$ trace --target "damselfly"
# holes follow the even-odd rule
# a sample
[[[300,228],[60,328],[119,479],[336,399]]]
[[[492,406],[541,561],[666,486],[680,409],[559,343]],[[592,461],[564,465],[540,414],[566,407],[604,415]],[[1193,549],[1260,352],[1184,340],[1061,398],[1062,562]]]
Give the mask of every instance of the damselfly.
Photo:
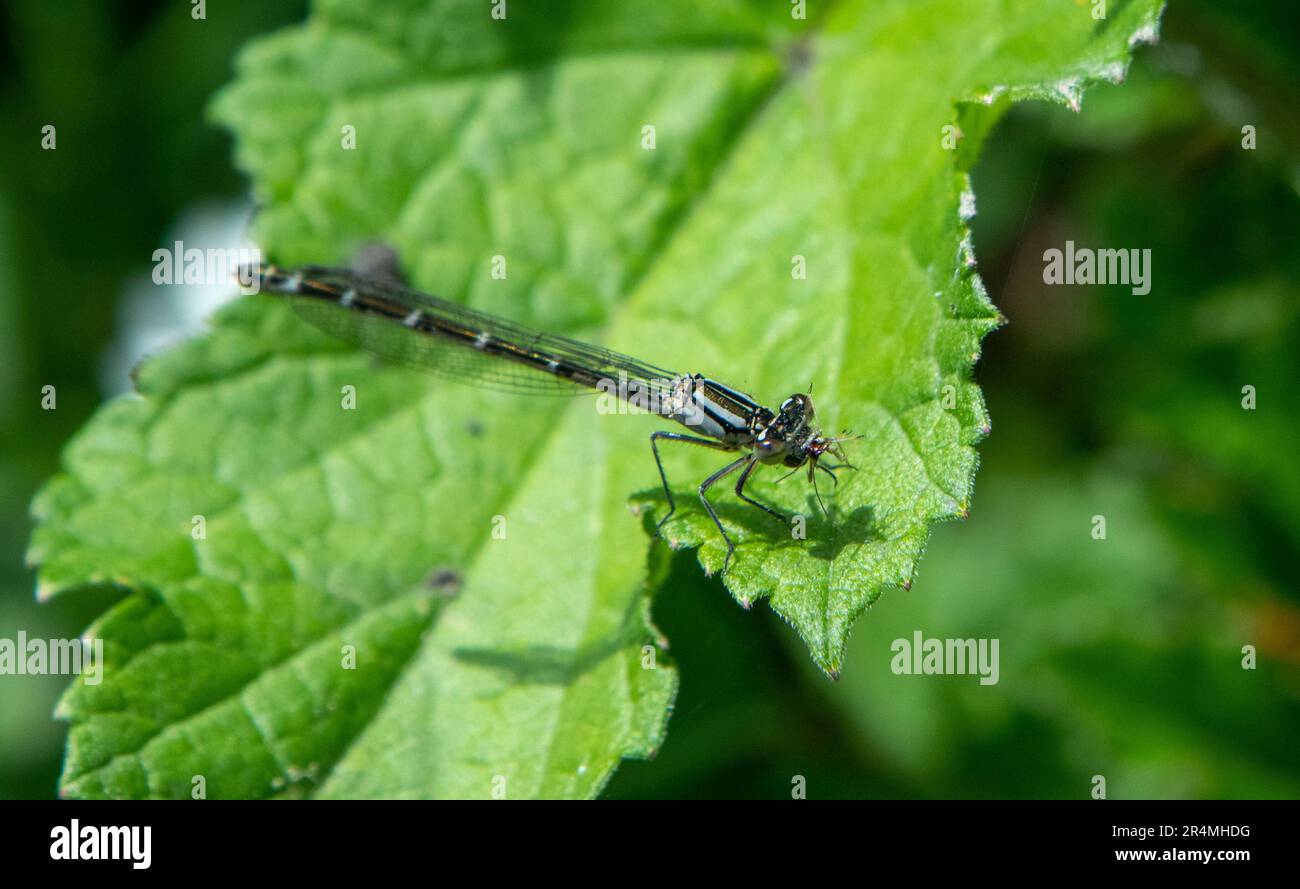
[[[700,374],[677,374],[624,355],[569,338],[535,331],[516,323],[398,285],[386,279],[345,269],[310,266],[286,269],[261,264],[240,269],[240,282],[254,290],[291,298],[299,313],[323,330],[387,360],[416,367],[460,381],[510,390],[557,393],[595,390],[611,393],[631,404],[681,424],[696,434],[655,430],[649,437],[669,508],[655,530],[660,530],[677,508],[659,454],[660,441],[682,442],[728,452],[744,452],[704,480],[698,487],[699,497],[727,545],[724,573],[736,548],[706,494],[720,480],[739,472],[734,491],[739,498],[788,525],[788,517],[744,493],[746,485],[759,464],[790,467],[789,475],[805,465],[819,503],[815,472],[820,469],[837,481],[834,469],[850,467],[840,445],[847,437],[825,437],[814,424],[814,408],[809,394],[791,394],[775,412],[739,391]],[[828,452],[841,463],[820,462]]]

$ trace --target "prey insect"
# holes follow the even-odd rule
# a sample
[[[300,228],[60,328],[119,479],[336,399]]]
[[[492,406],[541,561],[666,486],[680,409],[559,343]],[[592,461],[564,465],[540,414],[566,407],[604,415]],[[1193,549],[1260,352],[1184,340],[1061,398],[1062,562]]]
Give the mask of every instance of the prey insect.
[[[538,332],[511,321],[401,286],[389,280],[345,269],[308,266],[287,269],[265,264],[240,268],[239,282],[253,290],[290,298],[301,315],[319,327],[382,358],[461,381],[493,388],[557,394],[600,390],[684,426],[691,432],[655,431],[649,438],[669,508],[656,527],[657,533],[677,510],[658,449],[661,442],[680,442],[740,454],[698,485],[699,498],[726,544],[725,573],[736,548],[706,494],[713,486],[738,472],[734,489],[736,497],[788,525],[790,518],[747,494],[745,487],[760,464],[788,467],[786,477],[805,466],[820,505],[815,472],[821,470],[838,482],[834,469],[851,467],[839,443],[848,439],[824,436],[814,424],[814,407],[809,394],[791,394],[775,412],[739,391],[701,374],[676,374],[625,355],[565,337]],[[828,453],[840,463],[821,462]]]

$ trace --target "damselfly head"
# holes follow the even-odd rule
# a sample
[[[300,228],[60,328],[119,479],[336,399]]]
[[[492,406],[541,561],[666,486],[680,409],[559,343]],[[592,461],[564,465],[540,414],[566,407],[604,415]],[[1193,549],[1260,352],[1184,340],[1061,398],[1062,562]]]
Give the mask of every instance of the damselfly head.
[[[821,453],[821,436],[813,424],[815,410],[810,395],[797,393],[782,401],[778,414],[757,434],[754,444],[755,453],[763,463],[779,463],[795,469]]]
[[[835,437],[823,435],[813,423],[815,412],[811,398],[806,394],[794,394],[782,403],[778,416],[772,425],[784,443],[784,454],[781,462],[790,467],[799,467],[809,462],[811,471],[823,455],[829,453],[843,465],[850,465],[839,443],[861,437],[846,435]]]

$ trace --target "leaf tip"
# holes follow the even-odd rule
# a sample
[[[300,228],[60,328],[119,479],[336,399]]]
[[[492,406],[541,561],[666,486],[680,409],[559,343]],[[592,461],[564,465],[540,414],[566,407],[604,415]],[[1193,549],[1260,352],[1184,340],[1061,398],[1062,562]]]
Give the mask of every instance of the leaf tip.
[[[1148,19],[1131,34],[1128,41],[1130,50],[1141,44],[1157,44],[1159,36],[1159,16],[1157,15]]]

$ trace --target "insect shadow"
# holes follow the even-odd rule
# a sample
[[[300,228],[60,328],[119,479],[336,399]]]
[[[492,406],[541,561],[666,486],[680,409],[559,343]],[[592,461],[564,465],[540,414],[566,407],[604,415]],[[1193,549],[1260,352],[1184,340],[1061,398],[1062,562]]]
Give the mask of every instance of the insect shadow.
[[[620,626],[607,635],[572,648],[544,645],[529,645],[516,648],[457,648],[451,653],[459,662],[507,673],[512,684],[537,685],[568,685],[609,658],[635,643],[652,644],[639,626],[642,604],[639,598],[634,598],[624,616]]]
[[[864,504],[844,514],[833,501],[826,503],[828,515],[810,491],[798,516],[803,518],[803,537],[795,537],[796,524],[785,524],[749,504],[726,497],[719,497],[711,502],[720,519],[736,539],[738,549],[762,540],[774,547],[801,547],[818,559],[831,560],[845,549],[885,539],[873,508]],[[662,489],[646,489],[634,495],[633,501],[653,507],[642,512],[643,525],[652,536],[657,523],[668,507]],[[674,495],[679,505],[679,517],[696,515],[708,518],[699,502],[697,491],[675,491]],[[664,526],[663,537],[672,538],[671,529],[678,516]]]

